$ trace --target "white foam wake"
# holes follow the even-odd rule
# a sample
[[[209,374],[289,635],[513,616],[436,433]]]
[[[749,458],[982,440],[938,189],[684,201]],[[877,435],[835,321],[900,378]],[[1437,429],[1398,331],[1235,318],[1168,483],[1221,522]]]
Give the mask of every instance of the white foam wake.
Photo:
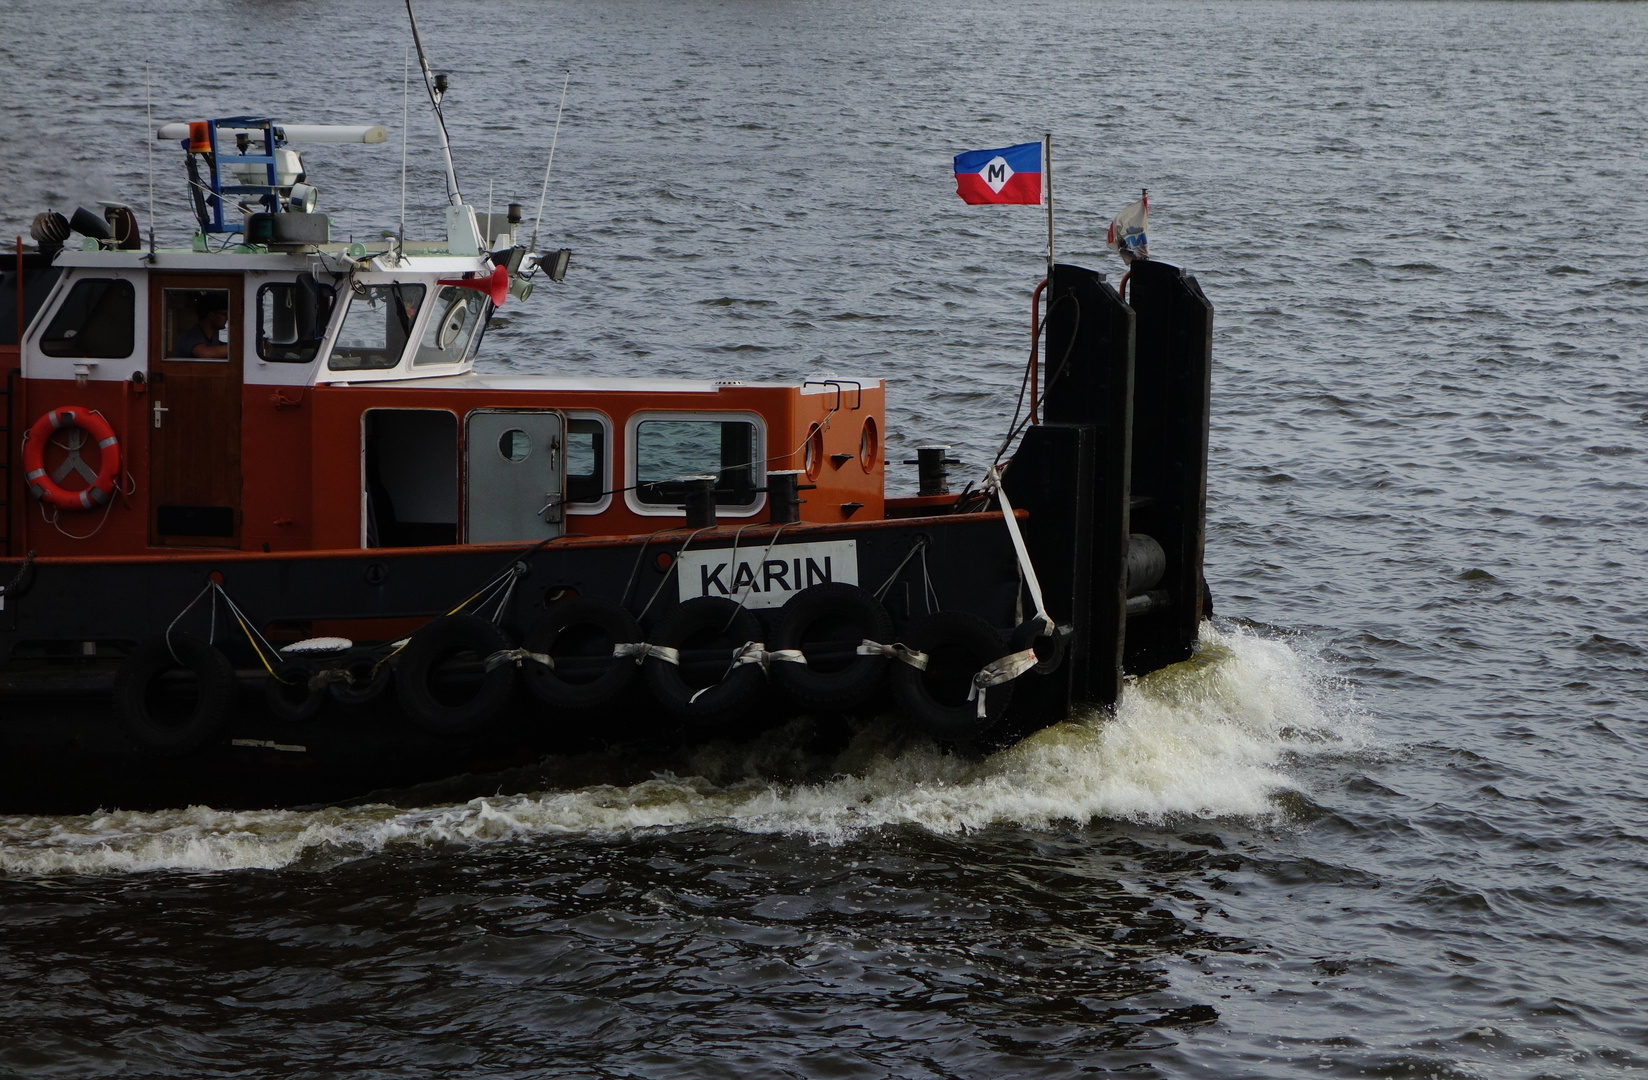
[[[1362,727],[1349,701],[1288,645],[1247,632],[1206,629],[1198,656],[1130,685],[1114,718],[1091,715],[1054,726],[980,762],[941,753],[929,742],[900,735],[892,722],[870,725],[826,770],[832,778],[813,783],[775,780],[775,763],[796,758],[795,729],[776,730],[754,744],[703,747],[682,757],[674,771],[636,782],[477,799],[462,803],[407,810],[383,805],[306,811],[223,812],[200,807],[150,813],[117,812],[71,817],[0,817],[0,874],[71,875],[163,869],[207,871],[291,866],[302,860],[352,858],[401,847],[473,844],[571,835],[599,837],[693,825],[800,835],[826,842],[846,842],[869,829],[909,824],[945,834],[1003,825],[1040,829],[1101,818],[1160,821],[1183,817],[1272,819],[1279,815],[1275,796],[1297,786],[1289,767],[1303,756],[1343,752],[1360,744]]]

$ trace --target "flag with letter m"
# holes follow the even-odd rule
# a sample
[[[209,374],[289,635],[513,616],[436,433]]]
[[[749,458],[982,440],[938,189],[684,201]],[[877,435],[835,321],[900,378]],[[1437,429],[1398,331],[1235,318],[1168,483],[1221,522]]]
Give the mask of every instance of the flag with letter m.
[[[1043,164],[1043,143],[1033,142],[997,149],[970,151],[955,155],[954,164],[958,195],[968,204],[1015,204],[1044,205]]]

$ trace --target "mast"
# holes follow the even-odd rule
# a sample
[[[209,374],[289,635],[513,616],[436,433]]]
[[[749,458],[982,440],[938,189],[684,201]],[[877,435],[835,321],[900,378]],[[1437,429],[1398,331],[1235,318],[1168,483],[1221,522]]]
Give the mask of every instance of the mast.
[[[438,90],[425,54],[412,5],[412,0],[406,0],[406,6],[413,35],[415,48],[419,54],[421,70],[437,122],[446,173],[450,205],[464,205],[455,172],[449,137],[440,106],[441,97],[444,90],[444,80]]]

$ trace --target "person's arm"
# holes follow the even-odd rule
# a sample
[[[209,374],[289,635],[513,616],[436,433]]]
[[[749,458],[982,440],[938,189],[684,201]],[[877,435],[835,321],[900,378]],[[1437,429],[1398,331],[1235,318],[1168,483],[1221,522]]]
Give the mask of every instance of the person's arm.
[[[207,342],[195,346],[191,352],[194,357],[200,359],[228,359],[228,347],[227,343],[214,344]]]

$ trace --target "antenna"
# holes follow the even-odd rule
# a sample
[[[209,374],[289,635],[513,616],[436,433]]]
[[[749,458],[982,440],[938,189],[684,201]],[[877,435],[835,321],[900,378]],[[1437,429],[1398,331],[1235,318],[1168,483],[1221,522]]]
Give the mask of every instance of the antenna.
[[[145,68],[147,126],[146,141],[148,148],[149,196],[149,253],[151,263],[155,255],[154,170],[153,163],[154,143],[156,139],[152,121],[152,88],[150,80],[150,65],[146,59]]]
[[[397,265],[400,265],[404,257],[406,211],[407,155],[409,124],[409,62],[410,50],[406,49],[403,61],[403,145],[401,191],[401,207],[399,236],[397,244]]]
[[[491,222],[493,202],[493,192],[495,180],[489,179],[487,210],[486,211],[486,231],[490,232],[492,228]],[[486,244],[490,244],[494,238],[489,236],[483,236],[483,251]]]
[[[547,187],[558,137],[558,131],[560,125],[570,78],[570,70],[568,70],[565,77],[553,135],[551,149],[546,166],[545,175],[541,192],[540,203],[535,221],[533,237],[529,250],[536,252],[544,203],[547,195]]]
[[[445,163],[449,200],[452,205],[464,205],[455,174],[449,137],[440,106],[441,94],[434,83],[412,7],[412,0],[405,0],[414,40],[414,45],[419,54],[421,69],[440,133],[441,145]],[[444,92],[445,86],[443,76],[440,91]]]

